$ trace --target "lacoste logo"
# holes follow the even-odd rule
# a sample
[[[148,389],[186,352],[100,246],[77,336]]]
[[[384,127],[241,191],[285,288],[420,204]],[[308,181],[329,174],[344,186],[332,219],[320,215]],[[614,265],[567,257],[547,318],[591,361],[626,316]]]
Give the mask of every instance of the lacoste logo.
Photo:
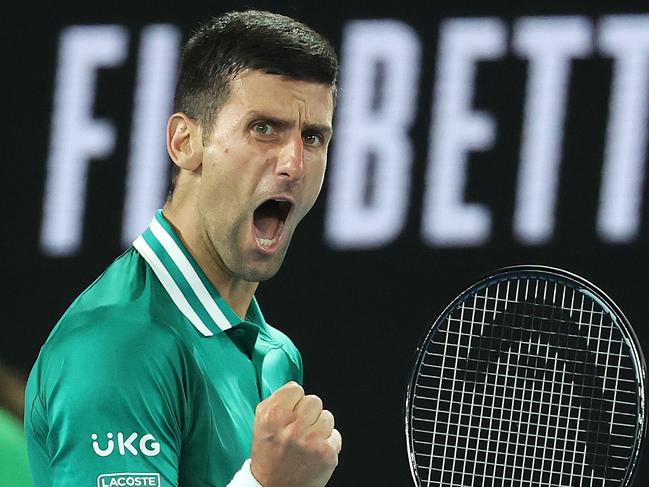
[[[97,487],[161,487],[160,474],[156,473],[115,473],[113,474],[103,474],[98,476],[97,481]]]
[[[115,442],[113,433],[109,431],[106,435],[107,442],[105,446],[100,445],[100,441],[98,436],[95,432],[91,436],[93,449],[96,454],[103,457],[111,455],[115,449],[115,443],[117,443],[117,449],[120,455],[124,456],[128,452],[133,455],[138,455],[140,452],[146,456],[157,456],[160,452],[160,443],[156,441],[155,437],[151,434],[146,434],[140,438],[139,442],[135,443],[138,437],[138,433],[134,432],[129,436],[125,438],[122,432],[117,432],[117,441]]]

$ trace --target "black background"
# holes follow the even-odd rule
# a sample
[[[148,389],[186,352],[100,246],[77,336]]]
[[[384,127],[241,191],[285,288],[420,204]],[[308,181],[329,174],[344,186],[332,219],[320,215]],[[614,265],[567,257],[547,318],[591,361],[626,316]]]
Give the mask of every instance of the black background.
[[[508,22],[522,16],[576,14],[596,19],[603,14],[649,12],[645,2],[474,2],[369,3],[350,0],[342,2],[107,2],[92,5],[67,2],[18,6],[3,19],[3,123],[2,270],[5,281],[0,357],[27,374],[51,328],[73,299],[121,252],[120,233],[125,171],[128,152],[138,33],[145,24],[163,22],[179,25],[186,36],[198,22],[227,10],[249,7],[269,9],[295,16],[320,31],[338,48],[344,23],[352,19],[397,18],[415,28],[423,44],[418,114],[412,133],[415,149],[412,192],[406,227],[397,240],[377,250],[333,250],[325,244],[323,225],[327,194],[327,182],[318,203],[297,232],[283,268],[276,277],[260,286],[258,297],[268,320],[289,334],[304,355],[306,390],[321,396],[327,408],[333,411],[345,443],[331,486],[411,486],[407,463],[403,419],[404,394],[418,343],[433,320],[456,295],[484,273],[504,265],[535,263],[565,268],[594,282],[613,298],[628,316],[645,348],[649,351],[649,327],[647,323],[647,200],[643,201],[643,224],[634,243],[617,245],[602,242],[594,231],[612,62],[597,56],[574,63],[569,94],[555,237],[544,246],[525,246],[512,236],[512,216],[527,63],[513,58],[480,64],[474,106],[492,113],[499,121],[494,148],[472,156],[467,199],[487,203],[494,213],[494,234],[485,246],[465,248],[436,248],[426,245],[420,237],[422,181],[427,153],[439,20],[450,17],[496,16]],[[75,24],[113,24],[129,27],[132,38],[129,58],[122,66],[100,73],[95,115],[112,119],[118,127],[116,150],[109,158],[91,163],[82,249],[73,257],[51,258],[41,254],[39,238],[59,34],[63,27]],[[649,455],[644,455],[638,486],[649,481]]]

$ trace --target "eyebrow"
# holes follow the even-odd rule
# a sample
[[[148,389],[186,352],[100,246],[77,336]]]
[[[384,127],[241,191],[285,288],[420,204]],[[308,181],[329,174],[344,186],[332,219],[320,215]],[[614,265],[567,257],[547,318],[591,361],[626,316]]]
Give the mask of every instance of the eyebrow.
[[[333,130],[331,126],[327,125],[319,124],[305,124],[304,129],[306,131],[315,132],[319,132],[323,134],[328,136],[331,135]]]

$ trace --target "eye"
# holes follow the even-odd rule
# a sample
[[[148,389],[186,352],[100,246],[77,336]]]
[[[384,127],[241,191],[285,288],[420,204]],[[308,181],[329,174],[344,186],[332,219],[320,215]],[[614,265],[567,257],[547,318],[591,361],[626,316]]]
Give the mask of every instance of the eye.
[[[275,132],[274,126],[268,121],[260,120],[262,121],[257,121],[252,124],[251,127],[254,132],[258,134],[265,135],[273,135]]]
[[[324,144],[324,138],[322,134],[318,133],[306,133],[303,135],[303,139],[306,144],[312,146],[320,146]]]

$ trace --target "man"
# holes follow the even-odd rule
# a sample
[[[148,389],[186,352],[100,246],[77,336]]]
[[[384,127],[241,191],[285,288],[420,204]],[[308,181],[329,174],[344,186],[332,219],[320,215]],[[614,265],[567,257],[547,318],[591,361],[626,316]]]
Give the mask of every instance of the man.
[[[336,465],[342,442],[331,413],[323,409],[321,399],[304,393],[301,387],[302,363],[298,351],[286,336],[267,324],[254,297],[258,282],[270,278],[279,270],[295,227],[313,205],[322,185],[330,136],[338,63],[330,45],[320,35],[295,20],[265,11],[230,12],[202,26],[186,44],[175,97],[175,111],[167,125],[167,150],[177,169],[171,196],[145,232],[67,310],[44,345],[28,380],[25,421],[34,486],[214,486],[313,487],[325,485]]]

